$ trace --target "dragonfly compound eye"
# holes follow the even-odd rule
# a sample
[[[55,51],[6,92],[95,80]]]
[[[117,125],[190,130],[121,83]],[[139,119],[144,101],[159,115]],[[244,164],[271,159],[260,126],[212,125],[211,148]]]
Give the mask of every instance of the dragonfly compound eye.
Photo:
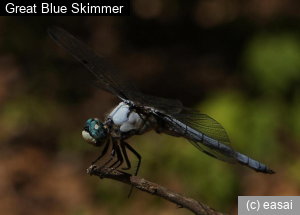
[[[90,118],[86,123],[82,132],[82,135],[85,140],[90,144],[94,145],[95,146],[101,146],[107,141],[108,135],[106,128],[103,125],[97,118]]]

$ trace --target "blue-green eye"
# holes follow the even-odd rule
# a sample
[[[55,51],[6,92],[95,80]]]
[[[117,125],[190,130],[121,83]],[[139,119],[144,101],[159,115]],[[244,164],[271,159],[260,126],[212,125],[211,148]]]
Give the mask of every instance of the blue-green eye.
[[[90,118],[86,123],[82,132],[82,135],[85,140],[90,144],[94,145],[95,146],[100,146],[104,144],[107,140],[108,136],[108,133],[106,127],[96,118]]]

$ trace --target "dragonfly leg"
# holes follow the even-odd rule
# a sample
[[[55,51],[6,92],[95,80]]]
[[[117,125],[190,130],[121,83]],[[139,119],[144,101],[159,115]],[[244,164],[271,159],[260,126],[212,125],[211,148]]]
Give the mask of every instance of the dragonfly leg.
[[[129,169],[131,168],[131,165],[127,155],[126,148],[132,152],[138,159],[138,163],[137,168],[135,174],[135,176],[137,176],[137,172],[138,173],[141,162],[141,158],[140,154],[135,151],[129,144],[123,141],[121,143],[122,150]],[[130,197],[133,189],[133,187],[132,185],[129,193],[128,198]],[[123,168],[125,171],[127,168],[126,169]]]
[[[104,149],[103,150],[101,155],[93,162],[92,161],[92,165],[93,165],[98,161],[107,153],[110,143],[110,140],[109,138],[106,144]]]
[[[111,152],[111,156],[109,160],[103,165],[99,168],[101,169],[107,165],[114,159],[116,152],[116,144],[114,140],[113,142],[113,147]]]
[[[121,140],[120,147],[121,145],[122,152],[124,156],[127,166],[127,168],[122,168],[123,170],[127,170],[131,169],[131,164],[128,157],[126,149],[124,143],[125,142]]]
[[[140,154],[135,151],[128,143],[124,142],[123,141],[124,146],[129,150],[138,158],[138,162],[137,169],[135,173],[135,176],[137,176],[137,172],[138,173],[141,162],[141,158]]]
[[[123,158],[120,148],[117,143],[117,140],[113,139],[113,143],[115,146],[115,150],[117,154],[117,161],[110,166],[109,168],[111,168],[110,170],[106,172],[106,175],[110,173],[111,172],[116,169],[123,164]],[[116,167],[115,165],[119,162],[119,163]],[[103,176],[100,177],[103,178]]]
[[[115,169],[116,169],[123,164],[123,157],[119,146],[116,144],[116,145],[117,161],[112,164],[109,168],[111,168],[113,169],[108,172],[110,172]],[[119,163],[115,168],[114,166],[119,162]]]

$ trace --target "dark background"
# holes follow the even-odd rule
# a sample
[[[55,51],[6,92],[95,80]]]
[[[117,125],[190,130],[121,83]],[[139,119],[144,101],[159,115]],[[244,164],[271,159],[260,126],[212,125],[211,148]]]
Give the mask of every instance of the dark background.
[[[300,160],[299,156],[300,126],[300,1],[260,0],[239,1],[225,0],[199,1],[167,0],[132,0],[131,17],[0,17],[0,203],[0,212],[5,214],[192,214],[185,209],[176,209],[176,205],[137,190],[133,191],[132,196],[128,199],[129,186],[107,179],[101,180],[86,174],[86,170],[94,159],[100,154],[100,150],[85,143],[81,136],[81,130],[87,119],[95,117],[102,119],[119,101],[116,97],[91,86],[85,81],[93,78],[88,70],[54,42],[47,34],[47,27],[54,25],[60,26],[87,44],[131,77],[141,92],[168,98],[180,99],[185,106],[200,110],[220,122],[226,130],[235,149],[265,164],[276,171],[276,175],[265,175],[239,165],[231,165],[209,157],[195,148],[186,140],[152,132],[127,140],[143,156],[139,176],[203,202],[222,212],[237,214],[237,196],[242,195],[300,195]]]

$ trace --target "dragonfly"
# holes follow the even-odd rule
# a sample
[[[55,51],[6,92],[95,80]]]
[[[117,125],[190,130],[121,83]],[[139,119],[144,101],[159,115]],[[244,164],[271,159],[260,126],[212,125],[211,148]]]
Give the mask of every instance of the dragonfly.
[[[121,101],[106,118],[102,123],[98,118],[92,118],[88,119],[82,131],[82,135],[86,142],[97,147],[104,147],[101,154],[91,165],[95,164],[109,152],[110,156],[100,168],[105,168],[106,174],[118,169],[121,165],[126,164],[122,169],[127,170],[131,169],[131,164],[127,152],[129,151],[137,157],[138,162],[134,175],[137,176],[141,162],[141,155],[131,146],[125,141],[135,135],[141,135],[152,130],[176,137],[181,137],[187,140],[198,149],[204,153],[214,158],[233,164],[238,163],[246,166],[258,172],[269,174],[274,174],[275,172],[265,165],[233,149],[228,135],[222,125],[208,115],[204,114],[199,111],[184,107],[179,100],[162,98],[141,93],[135,86],[133,82],[119,69],[97,54],[89,47],[74,37],[66,31],[59,27],[53,26],[47,30],[52,39],[88,68],[88,69],[96,78],[89,83],[107,92],[117,96]]]

